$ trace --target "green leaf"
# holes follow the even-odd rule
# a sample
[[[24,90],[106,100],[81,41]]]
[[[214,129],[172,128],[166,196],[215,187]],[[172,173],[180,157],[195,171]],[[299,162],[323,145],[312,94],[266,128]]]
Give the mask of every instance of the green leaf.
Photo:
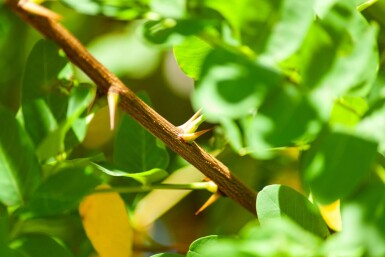
[[[156,13],[162,17],[165,17],[179,19],[184,18],[186,15],[187,9],[187,5],[186,0],[171,0],[167,1],[159,0],[150,0],[149,7],[150,5],[151,11]]]
[[[12,249],[7,245],[2,242],[0,242],[0,256],[13,257],[26,257],[25,254],[19,253],[21,252],[13,249]],[[29,257],[28,255],[27,257]]]
[[[385,136],[382,132],[385,127],[385,104],[383,99],[374,105],[365,115],[362,120],[357,126],[357,134],[364,138],[378,142],[379,146],[378,152],[385,154]]]
[[[43,139],[52,131],[57,128],[57,122],[54,111],[51,108],[51,104],[55,106],[59,106],[63,104],[58,87],[59,83],[57,76],[67,63],[66,59],[59,56],[59,48],[53,42],[45,40],[40,40],[35,45],[30,53],[26,64],[23,81],[22,92],[22,107],[25,126],[33,141],[36,145],[40,144]],[[49,100],[55,97],[54,101]]]
[[[72,253],[61,243],[54,239],[48,236],[44,235],[36,235],[32,235],[24,236],[20,239],[18,239],[17,244],[17,249],[25,254],[29,257],[52,257],[52,253],[57,257],[73,257]]]
[[[65,141],[66,135],[72,127],[78,142],[80,142],[84,139],[86,131],[86,123],[85,119],[79,119],[91,103],[95,96],[95,90],[91,89],[89,85],[85,84],[81,84],[73,88],[70,93],[68,101],[68,106],[67,110],[66,119],[62,121],[58,127],[45,137],[37,149],[37,155],[40,160],[45,160],[51,157],[53,157],[65,151]]]
[[[307,141],[316,135],[321,130],[321,125],[316,111],[310,103],[306,96],[293,85],[288,84],[271,91],[259,109],[258,113],[254,116],[244,120],[243,124],[243,128],[246,134],[245,142],[252,152],[255,157],[267,157],[273,153],[268,148],[277,147],[283,147],[292,145],[296,142]]]
[[[279,7],[274,9],[273,15],[277,17],[273,27],[271,29],[265,43],[264,49],[262,50],[262,54],[259,58],[265,59],[269,62],[273,61],[278,62],[285,60],[297,51],[300,47],[304,39],[313,20],[314,15],[313,10],[312,1],[288,0],[282,0],[278,5]]]
[[[136,173],[150,170],[155,168],[164,169],[168,165],[169,157],[164,145],[160,142],[151,134],[135,121],[127,115],[125,113],[122,118],[121,123],[116,133],[114,143],[113,162],[117,167],[119,169]],[[147,96],[144,101],[148,102]]]
[[[206,58],[202,68],[202,73],[192,100],[196,109],[202,108],[208,120],[215,122],[225,118],[236,118],[243,117],[248,114],[255,111],[257,107],[261,104],[268,91],[277,84],[280,79],[280,75],[274,71],[259,64],[254,63],[243,57],[220,49],[214,49]]]
[[[323,238],[328,237],[329,232],[327,227],[321,216],[315,206],[311,203],[302,195],[289,187],[281,185],[271,185],[265,187],[257,196],[257,202],[256,204],[259,221],[262,226],[272,220],[283,217],[288,217],[303,228]]]
[[[233,31],[233,37],[241,43],[246,45],[253,46],[260,44],[262,40],[261,38],[265,39],[266,31],[269,30],[271,23],[266,21],[274,7],[270,2],[261,0],[263,1],[246,0],[242,1],[234,0],[225,1],[215,0],[206,0],[203,5],[217,11],[227,20]],[[259,36],[255,37],[255,31],[259,31]]]
[[[19,125],[14,117],[6,110],[0,106],[0,118],[1,116],[0,136],[0,201],[6,205],[15,205],[22,204],[29,195],[36,187],[39,182],[41,177],[39,164],[35,155],[31,140]]]
[[[83,166],[79,166],[77,167],[70,167],[61,169],[59,172],[47,178],[38,188],[32,196],[28,206],[28,208],[33,214],[38,216],[57,215],[75,208],[83,197],[92,191],[95,187],[101,183],[101,180],[93,175],[91,167]]]
[[[331,203],[338,199],[346,197],[355,189],[368,174],[377,154],[377,144],[359,137],[345,133],[325,130],[311,146],[309,150],[305,152],[301,158],[300,168],[304,182],[308,185],[315,199],[324,204]]]
[[[80,13],[91,15],[96,15],[100,14],[111,17],[124,20],[131,20],[140,16],[144,14],[148,9],[147,5],[147,1],[141,1],[123,0],[119,1],[113,0],[99,0],[101,1],[85,0],[80,1],[74,0],[61,0],[64,4],[72,8]]]
[[[168,176],[168,173],[164,170],[157,168],[152,169],[150,170],[137,173],[129,173],[121,170],[115,169],[109,165],[105,163],[101,165],[94,163],[92,163],[95,168],[111,176],[122,177],[126,177],[134,179],[139,182],[143,184],[150,184],[161,180]]]
[[[378,2],[378,0],[356,0],[355,3],[357,7],[357,10],[361,12],[368,8],[374,4]]]
[[[232,147],[238,152],[240,152],[244,150],[243,146],[242,135],[240,129],[240,128],[235,122],[230,119],[222,119],[221,121],[221,125]]]
[[[369,25],[363,17],[356,10],[351,1],[345,0],[343,1],[338,1],[329,11],[325,17],[314,24],[309,33],[302,48],[299,64],[300,64],[303,78],[303,83],[308,87],[321,89],[329,92],[331,97],[341,96],[347,92],[353,93],[358,96],[363,96],[367,94],[374,80],[377,71],[378,61],[378,51],[376,43],[377,29]],[[319,108],[324,108],[320,103]]]
[[[211,235],[209,236],[203,237],[196,240],[190,245],[189,250],[187,253],[186,257],[197,257],[204,256],[203,252],[202,254],[202,249],[207,248],[205,247],[210,247],[211,245],[215,245],[215,244],[218,240],[219,236],[215,235]]]
[[[268,0],[249,0],[241,1],[233,0],[229,1],[209,0],[203,4],[217,11],[230,23],[234,36],[242,45],[247,45],[257,53],[261,54],[260,58],[270,62],[278,62],[284,60],[290,56],[300,47],[309,27],[313,20],[313,10],[312,1],[284,0],[266,1]]]
[[[25,63],[25,51],[26,45],[29,49],[29,43],[26,36],[28,28],[22,20],[17,16],[5,5],[4,1],[0,1],[3,4],[0,4],[0,68],[1,72],[0,81],[0,105],[9,108],[15,112],[18,110],[20,102],[21,82],[22,78],[21,74]]]
[[[368,105],[364,99],[360,97],[346,96],[340,98],[336,100],[332,111],[330,120],[330,124],[342,126],[347,127],[355,127],[359,122],[364,113],[368,110]]]
[[[269,257],[286,256],[290,257],[307,256],[318,256],[317,251],[320,247],[321,239],[313,234],[308,232],[293,222],[286,218],[277,219],[262,226],[257,225],[252,223],[243,228],[238,237],[219,239],[216,243],[203,248],[200,256],[211,257],[215,257],[219,256],[224,257],[258,257],[263,256]]]
[[[145,39],[150,42],[154,44],[163,44],[166,46],[172,45],[176,45],[182,43],[186,36],[196,35],[201,32],[207,27],[214,25],[213,21],[186,19],[182,20],[178,20],[167,18],[161,20],[149,21],[143,24],[142,30],[142,34]]]
[[[204,61],[206,57],[213,48],[209,44],[198,37],[190,36],[185,39],[182,43],[174,47],[174,54],[179,66],[186,75],[196,80],[200,78],[201,70]]]
[[[6,243],[8,239],[9,225],[9,217],[7,209],[4,205],[0,204],[0,244],[2,243]],[[1,250],[0,252],[1,254]]]

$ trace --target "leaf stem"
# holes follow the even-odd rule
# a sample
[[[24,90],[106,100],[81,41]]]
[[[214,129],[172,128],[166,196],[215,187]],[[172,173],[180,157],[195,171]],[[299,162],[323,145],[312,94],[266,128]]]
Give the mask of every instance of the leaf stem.
[[[357,10],[360,12],[361,12],[366,9],[368,8],[377,2],[379,1],[377,0],[369,0],[357,6]]]
[[[196,183],[184,184],[164,184],[144,185],[136,187],[118,187],[108,188],[104,189],[104,188],[94,190],[91,194],[104,193],[109,193],[113,192],[122,193],[133,193],[146,192],[154,190],[209,190],[209,188],[211,184],[210,182],[194,182]]]
[[[256,54],[249,48],[244,46],[242,47],[237,47],[230,44],[224,42],[224,41],[217,38],[213,36],[208,33],[200,33],[198,37],[210,45],[214,47],[219,47],[233,53],[240,54],[238,55],[244,56],[252,60],[255,60],[256,56]]]

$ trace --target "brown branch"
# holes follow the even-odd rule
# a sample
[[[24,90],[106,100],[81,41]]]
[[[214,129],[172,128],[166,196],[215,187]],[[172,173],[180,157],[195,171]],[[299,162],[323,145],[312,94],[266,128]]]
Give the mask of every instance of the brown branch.
[[[256,200],[256,193],[249,188],[230,172],[226,166],[205,151],[195,143],[189,144],[184,142],[178,135],[180,131],[160,115],[142,101],[113,74],[94,58],[80,42],[75,37],[56,21],[48,17],[32,14],[18,5],[18,0],[10,0],[6,3],[23,19],[46,37],[52,40],[64,50],[69,60],[85,72],[95,83],[100,91],[106,94],[111,87],[120,94],[120,107],[145,128],[155,136],[160,139],[171,149],[185,159],[218,185],[220,191],[244,207],[252,213],[256,214],[255,202]]]

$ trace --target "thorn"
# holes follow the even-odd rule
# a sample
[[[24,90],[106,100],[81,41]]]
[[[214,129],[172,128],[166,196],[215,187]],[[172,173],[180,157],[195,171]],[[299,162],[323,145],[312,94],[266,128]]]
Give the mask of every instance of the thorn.
[[[198,215],[199,214],[208,207],[218,200],[221,195],[220,193],[215,193],[213,194],[212,194],[208,200],[202,205],[196,213],[195,211],[195,215]]]
[[[185,134],[192,133],[196,131],[200,124],[204,122],[205,119],[203,115],[201,115],[201,110],[203,109],[201,109],[197,111],[187,122],[180,126],[178,126],[183,132]]]
[[[110,87],[107,94],[107,99],[109,108],[110,120],[110,129],[113,130],[115,126],[115,123],[116,111],[119,100],[119,94],[116,88]]]
[[[180,138],[184,140],[184,141],[188,143],[192,143],[195,139],[207,132],[211,130],[211,129],[212,128],[208,129],[192,133],[186,133],[188,134],[182,133],[184,134],[179,134]]]
[[[58,21],[62,19],[62,17],[58,14],[52,11],[41,5],[35,3],[29,0],[23,0],[18,3],[18,6],[29,13],[41,16],[52,19]]]

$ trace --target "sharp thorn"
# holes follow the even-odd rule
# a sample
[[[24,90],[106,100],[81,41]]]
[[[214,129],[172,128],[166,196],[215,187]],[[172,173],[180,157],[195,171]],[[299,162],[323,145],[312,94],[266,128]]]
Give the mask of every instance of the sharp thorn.
[[[181,129],[185,132],[195,132],[193,131],[188,131],[191,127],[191,123],[192,123],[199,118],[201,119],[203,119],[199,117],[203,117],[201,115],[202,109],[199,109],[189,120],[182,125],[178,126]]]
[[[110,122],[110,129],[113,130],[115,126],[115,120],[117,107],[119,100],[119,94],[117,90],[113,88],[110,88],[107,94],[107,99],[109,108]]]
[[[200,213],[211,205],[219,199],[221,195],[219,193],[215,193],[213,194],[212,194],[208,200],[200,207],[198,211],[195,212],[195,215],[201,214]]]
[[[211,130],[211,129],[212,128],[208,129],[192,133],[182,134],[180,134],[180,138],[182,138],[185,142],[190,143],[191,143],[197,138],[207,132]]]

